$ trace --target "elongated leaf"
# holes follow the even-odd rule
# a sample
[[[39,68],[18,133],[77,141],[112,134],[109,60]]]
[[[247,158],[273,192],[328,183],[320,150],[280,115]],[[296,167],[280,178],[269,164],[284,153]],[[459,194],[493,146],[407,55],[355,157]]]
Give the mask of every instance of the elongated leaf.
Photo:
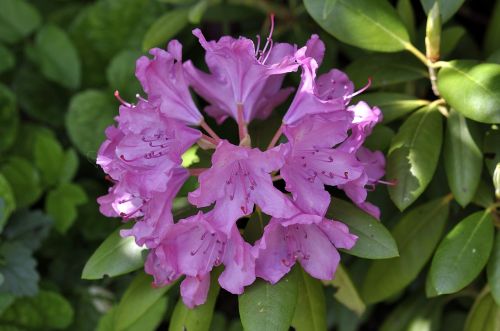
[[[489,291],[485,290],[479,295],[474,304],[467,318],[465,326],[464,331],[496,331],[500,329],[500,306],[496,305]]]
[[[221,269],[217,269],[211,273],[211,282],[207,300],[205,303],[192,309],[190,309],[184,305],[182,298],[179,299],[171,317],[168,331],[182,331],[186,330],[195,331],[208,331],[210,327],[214,311],[214,307],[219,293],[220,287],[218,283],[218,277],[221,273]]]
[[[486,211],[480,211],[470,215],[458,223],[447,235],[440,244],[433,259],[430,270],[430,280],[437,294],[445,294],[457,292],[469,284],[482,271],[488,260],[493,244],[494,231],[493,222],[490,212]]]
[[[28,35],[40,25],[41,19],[40,15],[34,6],[23,0],[2,0],[0,3],[0,40],[11,43],[16,42]]]
[[[443,23],[451,18],[460,8],[465,0],[420,0],[425,11],[428,14],[435,2],[437,1],[439,5],[439,11],[441,15]]]
[[[475,142],[472,136],[466,120],[461,114],[451,109],[448,117],[446,131],[444,146],[444,163],[449,185],[456,200],[464,207],[472,200],[479,184],[482,167],[482,155],[481,151]]]
[[[365,258],[374,259],[383,259],[398,256],[398,248],[394,239],[386,228],[377,220],[372,216],[368,214],[349,203],[339,199],[333,198],[332,203],[328,211],[327,215],[332,218],[340,221],[349,226],[349,231],[358,236],[357,244],[350,250],[344,251],[349,254]]]
[[[125,292],[116,308],[114,324],[116,330],[125,330],[139,321],[143,316],[147,314],[150,309],[156,305],[165,293],[169,290],[172,285],[168,285],[160,288],[154,288],[152,285],[152,276],[141,273],[134,279]]]
[[[383,114],[383,119],[382,123],[386,124],[402,117],[417,109],[429,104],[429,101],[415,98],[414,96],[405,94],[388,92],[377,92],[364,94],[358,100],[363,100],[371,106],[376,106],[380,108]]]
[[[488,283],[491,289],[491,294],[498,306],[500,306],[500,235],[497,230],[495,241],[492,252],[487,268]]]
[[[265,281],[258,279],[250,286],[246,288],[244,293],[238,297],[240,318],[244,328],[247,331],[285,331],[289,330],[293,317],[297,301],[298,293],[298,277],[296,268],[284,277],[277,283],[273,285]]]
[[[372,303],[381,301],[390,297],[403,289],[416,278],[427,262],[431,257],[444,229],[448,216],[448,204],[452,197],[446,197],[431,201],[412,210],[405,215],[394,228],[393,233],[399,248],[400,257],[372,262],[365,279],[362,290],[362,296],[366,302]]]
[[[171,10],[160,17],[153,23],[146,33],[143,42],[143,51],[146,51],[155,46],[162,46],[166,43],[186,26],[188,22],[188,10],[181,8],[179,9]]]
[[[413,8],[410,0],[398,0],[396,7],[397,11],[407,30],[409,34],[411,39],[414,40],[416,32],[415,21],[415,17],[414,10]]]
[[[442,140],[442,122],[440,113],[435,109],[425,107],[410,116],[402,125],[393,140],[388,155],[386,177],[397,181],[397,185],[389,187],[389,193],[392,200],[400,210],[404,210],[416,200],[423,192],[430,182],[436,169],[440,153]]]
[[[11,51],[2,45],[0,43],[0,73],[2,73],[9,70],[14,67],[15,63],[15,58]]]
[[[317,279],[313,278],[300,267],[298,267],[298,295],[297,304],[292,322],[294,329],[298,331],[323,331],[327,329],[326,320],[326,308],[323,284]]]
[[[133,237],[122,238],[119,233],[120,229],[117,229],[101,244],[87,262],[83,270],[82,275],[82,279],[99,279],[107,276],[112,277],[120,275],[139,269],[144,264],[143,254],[144,248],[139,247],[135,242]]]
[[[394,52],[402,50],[409,41],[409,37],[404,25],[393,7],[385,0],[307,0],[303,2],[308,12],[319,25],[328,32],[343,42],[359,47],[371,50],[385,52]]]
[[[441,37],[441,48],[440,52],[443,59],[452,52],[461,40],[466,34],[466,30],[460,26],[453,26],[448,28],[443,29]]]
[[[443,98],[455,109],[467,117],[476,121],[487,123],[496,123],[500,122],[500,89],[500,64],[484,63],[480,64],[476,61],[462,60],[450,61],[439,71],[438,78],[438,88]]]
[[[390,147],[391,141],[395,134],[393,130],[389,127],[384,125],[378,125],[373,128],[372,133],[367,138],[364,144],[364,146],[372,150],[376,150],[385,151]]]
[[[358,292],[347,271],[340,263],[335,274],[335,278],[330,282],[333,286],[337,288],[337,292],[333,295],[338,301],[353,311],[359,316],[363,314],[366,308],[365,304],[362,300]]]
[[[484,48],[486,54],[492,54],[495,50],[500,49],[500,35],[498,32],[500,29],[500,1],[497,0],[493,9],[493,12],[490,17],[484,40]]]

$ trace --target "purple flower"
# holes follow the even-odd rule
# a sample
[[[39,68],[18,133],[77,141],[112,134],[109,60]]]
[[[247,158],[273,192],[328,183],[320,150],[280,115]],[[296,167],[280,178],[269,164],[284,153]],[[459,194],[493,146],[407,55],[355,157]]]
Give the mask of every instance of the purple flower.
[[[271,38],[273,26],[271,32],[263,49],[259,49],[260,40],[257,46],[249,39],[241,37],[237,39],[227,36],[222,37],[217,41],[207,41],[199,29],[193,30],[193,34],[198,38],[200,43],[206,52],[205,60],[211,73],[207,74],[195,68],[191,61],[187,61],[184,65],[190,84],[198,94],[211,104],[204,110],[220,122],[231,116],[238,122],[240,116],[246,124],[256,117],[263,118],[267,116],[274,107],[286,99],[293,89],[280,89],[285,74],[294,71],[298,68],[294,54],[296,50],[294,46],[285,43],[273,44]]]
[[[337,248],[351,249],[356,242],[357,236],[350,234],[346,225],[340,222],[329,220],[317,215],[300,214],[290,219],[281,219],[273,218],[265,228],[263,237],[255,244],[255,248],[258,252],[255,269],[256,275],[274,284],[280,280],[289,271],[296,261],[313,277],[324,280],[331,280],[334,276],[340,257]]]
[[[168,45],[168,51],[157,48],[151,49],[149,53],[153,55],[153,59],[143,56],[137,60],[136,69],[136,76],[141,83],[150,100],[159,100],[160,111],[167,117],[177,119],[187,124],[196,125],[202,123],[203,117],[195,105],[191,97],[184,75],[184,71],[182,61],[182,45],[176,40],[171,40]]]
[[[270,173],[280,168],[283,163],[283,157],[277,148],[263,152],[259,150],[233,145],[223,139],[219,144],[212,158],[212,167],[199,176],[199,188],[189,194],[188,198],[190,202],[198,207],[205,207],[215,202],[214,213],[214,218],[219,227],[228,233],[237,219],[253,212],[254,203],[258,205],[264,212],[275,217],[290,217],[299,212],[287,197],[273,186]]]

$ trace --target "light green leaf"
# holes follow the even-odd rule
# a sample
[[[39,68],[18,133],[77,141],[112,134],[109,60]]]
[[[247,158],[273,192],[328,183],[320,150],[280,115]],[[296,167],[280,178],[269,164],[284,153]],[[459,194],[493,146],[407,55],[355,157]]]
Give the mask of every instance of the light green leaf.
[[[9,183],[0,172],[0,234],[8,219],[11,214],[16,208],[14,195],[11,187]]]
[[[298,277],[296,267],[294,270],[283,277],[280,281],[273,285],[266,281],[258,279],[251,285],[245,289],[244,293],[238,297],[240,318],[244,328],[247,331],[288,331],[292,321],[298,297]]]
[[[338,289],[334,295],[335,299],[351,310],[355,312],[359,317],[365,312],[366,306],[359,294],[359,293],[347,271],[341,264],[339,264],[334,279],[330,283]]]
[[[77,206],[84,204],[88,200],[85,191],[78,185],[70,183],[63,183],[48,193],[45,202],[45,209],[48,214],[52,216],[55,222],[54,226],[59,232],[63,234],[70,228],[77,217]]]
[[[465,116],[476,121],[487,123],[500,123],[500,89],[500,65],[491,63],[480,63],[476,61],[468,60],[456,60],[447,63],[441,68],[438,74],[438,88],[442,96],[450,106],[461,113]]]
[[[386,177],[397,181],[396,185],[389,187],[389,193],[392,200],[400,210],[404,210],[416,200],[423,192],[430,182],[436,169],[441,149],[442,137],[442,125],[441,114],[434,108],[425,107],[410,116],[403,124],[394,138],[388,153]]]
[[[298,297],[294,315],[292,322],[292,325],[296,331],[322,331],[327,330],[326,319],[326,306],[323,285],[319,280],[312,277],[300,267],[297,266],[298,290]]]
[[[500,306],[500,234],[497,230],[496,237],[491,256],[488,263],[487,270],[488,283],[491,289],[491,294],[498,306]]]
[[[125,330],[136,323],[153,308],[170,288],[173,284],[158,288],[154,288],[152,285],[152,276],[141,273],[131,283],[123,295],[116,309],[114,322],[116,331]]]
[[[153,23],[144,36],[142,48],[146,51],[153,47],[160,46],[164,47],[166,43],[183,29],[188,24],[188,10],[184,8],[179,8],[170,11],[161,16]]]
[[[452,293],[459,291],[473,281],[482,270],[487,262],[493,245],[494,229],[492,217],[489,211],[479,211],[470,215],[458,223],[446,236],[440,244],[433,258],[430,270],[430,281],[437,295]]]
[[[407,30],[409,34],[411,39],[414,40],[416,32],[415,21],[415,17],[414,10],[413,8],[410,0],[398,0],[396,7],[397,11]]]
[[[389,232],[381,223],[372,216],[349,203],[340,199],[332,198],[332,202],[327,213],[328,217],[345,223],[349,228],[350,232],[358,236],[358,240],[353,248],[349,250],[345,250],[346,253],[364,258],[375,259],[383,259],[398,256],[398,248],[394,239]]]
[[[35,41],[35,50],[37,54],[37,60],[43,74],[49,79],[71,89],[75,89],[80,86],[81,66],[77,51],[65,31],[54,25],[46,25],[37,34]]]
[[[10,43],[16,42],[25,37],[35,30],[40,25],[41,21],[40,15],[34,6],[23,0],[2,0],[0,3],[0,41],[4,41]]]
[[[8,181],[13,192],[17,208],[27,207],[38,200],[42,193],[40,180],[40,176],[36,168],[26,159],[18,157],[11,157],[0,169],[0,171],[4,176],[7,181]]]
[[[34,158],[35,164],[40,171],[42,177],[41,179],[45,186],[50,186],[54,185],[58,182],[61,171],[60,170],[63,161],[64,155],[63,149],[60,143],[54,137],[47,135],[40,135],[34,144]]]
[[[496,304],[488,290],[485,289],[477,298],[467,318],[465,326],[464,331],[498,331],[500,328],[500,307]]]
[[[377,261],[373,261],[369,269],[363,284],[362,295],[366,302],[373,303],[384,300],[396,294],[403,289],[415,279],[431,257],[444,229],[448,216],[448,204],[452,197],[438,199],[417,207],[404,215],[392,231],[394,237],[398,245],[400,256],[396,258]]]
[[[124,238],[120,236],[121,227],[114,232],[100,245],[87,262],[83,270],[82,275],[82,279],[100,279],[105,276],[112,277],[128,273],[138,269],[143,266],[144,262],[143,253],[145,249],[136,244],[134,238],[130,236]]]
[[[351,45],[370,50],[385,52],[395,52],[405,49],[405,45],[409,43],[409,37],[404,25],[393,7],[385,0],[337,0],[333,1],[317,0],[306,0],[304,3],[307,10],[316,22],[324,29],[335,37],[344,42]],[[329,7],[325,13],[325,6]]]
[[[443,23],[449,20],[461,7],[465,0],[420,0],[425,11],[427,15],[436,1],[437,1],[439,5],[439,9],[442,19]]]
[[[449,185],[454,197],[463,208],[472,200],[479,184],[482,167],[482,155],[481,151],[474,141],[469,127],[473,123],[467,123],[467,120],[459,113],[452,109],[449,113],[446,130],[444,146],[444,163]]]
[[[118,106],[113,101],[112,96],[104,92],[96,90],[87,90],[73,96],[71,100],[68,112],[66,116],[66,127],[70,138],[79,151],[86,157],[95,158],[100,144],[105,141],[105,136],[104,132],[107,126],[113,124],[113,118],[117,112]]]

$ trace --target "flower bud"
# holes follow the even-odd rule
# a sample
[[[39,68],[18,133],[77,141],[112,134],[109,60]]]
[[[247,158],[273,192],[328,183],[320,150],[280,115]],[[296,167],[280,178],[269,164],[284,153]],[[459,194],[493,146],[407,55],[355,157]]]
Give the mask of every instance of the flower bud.
[[[500,163],[497,163],[496,167],[493,174],[493,182],[495,189],[495,195],[497,199],[500,199]]]
[[[425,39],[426,49],[426,56],[431,62],[435,62],[439,60],[440,56],[441,27],[441,18],[440,14],[439,5],[437,1],[436,1],[431,9],[428,14],[426,29],[426,35]]]

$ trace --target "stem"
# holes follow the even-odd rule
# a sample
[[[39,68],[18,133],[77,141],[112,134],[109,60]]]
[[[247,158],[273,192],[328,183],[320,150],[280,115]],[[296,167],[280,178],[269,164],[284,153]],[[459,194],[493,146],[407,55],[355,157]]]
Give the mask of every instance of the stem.
[[[437,80],[436,71],[434,67],[432,66],[428,66],[428,70],[431,84],[432,90],[435,96],[439,97],[440,95],[437,85]]]
[[[240,143],[244,140],[247,135],[247,128],[246,124],[244,120],[243,105],[239,103],[237,105],[237,120],[239,137]]]
[[[430,62],[425,55],[410,43],[405,43],[404,45],[407,51],[411,52],[414,55],[425,65],[428,67],[431,67]]]
[[[272,180],[273,182],[276,181],[283,179],[281,176],[282,175],[275,175],[277,176],[272,176]]]
[[[282,134],[283,125],[281,125],[276,132],[273,137],[270,143],[267,148],[268,150],[274,147],[278,141]]]
[[[220,140],[219,136],[209,127],[207,123],[203,120],[200,124],[200,125],[210,136],[217,144]]]

